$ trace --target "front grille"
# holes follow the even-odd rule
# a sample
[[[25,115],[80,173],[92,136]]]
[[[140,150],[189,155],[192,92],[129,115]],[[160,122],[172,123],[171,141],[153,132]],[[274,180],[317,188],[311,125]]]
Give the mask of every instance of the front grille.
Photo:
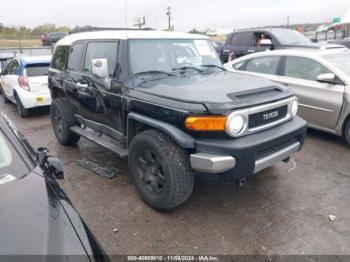
[[[248,128],[250,129],[266,125],[267,124],[277,121],[286,117],[288,110],[288,105],[284,105],[284,106],[279,107],[265,111],[249,115],[249,121]]]
[[[286,141],[280,143],[266,148],[257,152],[256,156],[256,160],[258,160],[266,157],[284,149],[291,145],[296,143],[297,141],[296,137],[295,139],[293,139]]]

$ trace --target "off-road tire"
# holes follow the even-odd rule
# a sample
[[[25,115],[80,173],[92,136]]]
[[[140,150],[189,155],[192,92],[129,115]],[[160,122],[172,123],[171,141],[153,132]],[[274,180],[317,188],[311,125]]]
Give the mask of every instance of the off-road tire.
[[[66,98],[58,98],[53,100],[50,109],[51,121],[53,129],[57,139],[61,144],[67,146],[74,145],[80,140],[80,136],[74,133],[69,128],[75,125],[78,125],[78,123],[74,117],[74,113],[69,103]]]
[[[179,146],[167,135],[159,131],[153,129],[139,133],[131,142],[128,159],[129,161],[129,172],[138,193],[145,202],[155,209],[161,211],[166,211],[172,209],[185,202],[191,195],[193,189],[194,179],[193,171],[190,166],[189,155],[187,151]],[[148,152],[148,150],[153,153],[155,158],[159,161],[164,184],[162,191],[157,194],[147,189],[147,186],[141,177],[143,171],[140,171],[140,152]],[[151,187],[149,183],[148,188]]]
[[[24,107],[20,99],[16,93],[15,97],[16,101],[17,110],[21,117],[25,117],[29,115],[29,110],[24,108]]]
[[[345,141],[346,141],[349,146],[350,146],[350,118],[348,118],[345,124],[344,129],[343,137]]]

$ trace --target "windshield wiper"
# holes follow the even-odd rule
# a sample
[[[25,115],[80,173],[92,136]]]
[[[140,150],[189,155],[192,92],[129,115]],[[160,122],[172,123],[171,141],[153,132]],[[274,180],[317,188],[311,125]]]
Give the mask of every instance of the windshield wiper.
[[[218,68],[224,71],[226,71],[226,69],[220,66],[212,64],[207,64],[203,65],[199,65],[202,67],[213,68]]]
[[[181,70],[189,70],[187,69],[195,70],[201,73],[203,72],[203,71],[193,66],[181,66],[183,67],[173,68],[172,71]]]
[[[150,74],[164,74],[170,76],[175,76],[175,75],[169,72],[160,70],[150,70],[148,71],[144,71],[133,74],[135,75]]]

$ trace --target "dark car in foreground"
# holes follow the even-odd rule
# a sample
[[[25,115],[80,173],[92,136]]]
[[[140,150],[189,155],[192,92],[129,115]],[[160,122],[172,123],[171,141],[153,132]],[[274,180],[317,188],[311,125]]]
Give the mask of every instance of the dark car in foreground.
[[[51,33],[43,34],[41,37],[41,41],[43,46],[51,46],[67,35],[67,33],[63,32],[53,32]]]
[[[315,49],[326,48],[334,48],[338,46],[334,45],[329,45],[313,43],[312,41],[301,33],[293,30],[287,29],[274,28],[272,29],[259,29],[245,30],[231,33],[228,37],[221,51],[220,57],[223,63],[225,63],[233,59],[249,54],[262,51],[278,49],[301,48]]]
[[[55,180],[63,178],[63,171],[58,159],[49,155],[47,149],[41,148],[35,152],[22,135],[5,115],[0,114],[0,242],[0,256],[6,261],[18,258],[22,255],[40,255],[43,260],[48,256],[55,255],[56,261],[73,260],[78,257],[80,261],[105,261],[106,259],[93,236],[73,207],[68,197]],[[9,256],[7,260],[4,256]]]
[[[296,116],[298,105],[297,99],[289,88],[264,79],[228,72],[224,69],[212,44],[208,37],[200,35],[151,31],[126,31],[121,30],[71,34],[57,43],[49,71],[49,85],[53,101],[51,107],[51,119],[54,132],[60,143],[67,146],[76,144],[81,136],[115,152],[120,158],[129,159],[129,172],[137,190],[144,201],[158,210],[169,210],[186,201],[191,195],[194,183],[194,173],[219,174],[227,174],[239,183],[244,183],[246,178],[280,161],[287,159],[302,148],[306,129],[306,121]]]

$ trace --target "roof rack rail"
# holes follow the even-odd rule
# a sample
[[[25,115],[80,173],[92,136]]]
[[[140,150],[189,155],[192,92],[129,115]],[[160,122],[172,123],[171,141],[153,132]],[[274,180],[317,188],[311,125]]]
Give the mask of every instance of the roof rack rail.
[[[122,30],[126,30],[139,31],[156,30],[152,28],[141,28],[143,29],[135,28],[122,28],[104,27],[98,27],[88,26],[84,26],[82,27],[77,27],[70,31],[69,34],[79,33],[84,32],[98,31],[117,30],[115,31]]]

